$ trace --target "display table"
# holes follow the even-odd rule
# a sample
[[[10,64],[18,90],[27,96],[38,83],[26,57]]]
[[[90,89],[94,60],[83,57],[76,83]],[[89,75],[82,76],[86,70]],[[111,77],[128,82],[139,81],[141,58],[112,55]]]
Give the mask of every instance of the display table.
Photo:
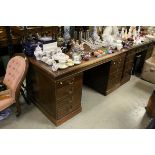
[[[81,112],[81,102],[83,79],[84,74],[84,83],[85,83],[97,91],[105,95],[111,92],[117,88],[121,85],[130,80],[131,75],[131,71],[134,63],[134,58],[136,53],[143,52],[144,60],[151,56],[152,51],[154,42],[149,42],[129,49],[118,51],[112,54],[108,54],[102,57],[98,58],[93,57],[88,61],[83,61],[80,65],[76,65],[72,67],[67,68],[63,70],[59,70],[55,72],[52,71],[51,67],[40,61],[38,61],[34,58],[29,58],[29,68],[26,81],[28,97],[38,107],[39,107],[42,112],[57,126],[61,124],[80,112]]]

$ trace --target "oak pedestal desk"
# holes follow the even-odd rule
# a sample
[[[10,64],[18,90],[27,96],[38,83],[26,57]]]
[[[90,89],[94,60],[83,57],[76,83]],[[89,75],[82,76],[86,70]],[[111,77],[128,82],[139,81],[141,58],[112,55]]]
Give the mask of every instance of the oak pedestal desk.
[[[82,61],[81,65],[76,65],[72,67],[67,68],[63,70],[59,70],[55,72],[52,71],[51,67],[40,61],[38,61],[34,58],[29,58],[29,68],[26,80],[27,93],[28,97],[48,118],[57,126],[61,124],[77,114],[81,111],[81,103],[82,89],[83,81],[87,85],[99,92],[106,95],[113,91],[120,86],[130,80],[131,75],[131,71],[133,67],[134,63],[134,58],[137,53],[144,51],[144,57],[143,61],[151,56],[152,51],[154,42],[150,42],[134,47],[130,49],[124,49],[120,51],[117,51],[112,54],[108,54],[102,57],[98,58],[93,57],[88,61]]]

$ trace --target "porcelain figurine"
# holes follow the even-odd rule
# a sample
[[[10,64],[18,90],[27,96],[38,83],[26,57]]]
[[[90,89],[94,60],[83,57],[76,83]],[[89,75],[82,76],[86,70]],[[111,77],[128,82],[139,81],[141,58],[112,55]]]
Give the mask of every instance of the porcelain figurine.
[[[58,68],[58,64],[54,61],[52,67],[52,71],[57,71],[59,67]]]
[[[34,54],[36,58],[36,60],[41,60],[42,58],[42,56],[37,53],[35,54]]]
[[[136,40],[137,36],[136,26],[135,28],[134,26],[133,31],[133,39]]]
[[[92,49],[97,49],[100,48],[105,45],[104,45],[101,39],[100,39],[100,36],[98,35],[98,33],[97,33],[97,27],[96,26],[93,27],[93,31],[91,36],[92,39],[89,38],[89,42],[90,42],[91,46],[90,46]],[[92,41],[91,40],[92,40]],[[91,42],[90,41],[91,41]],[[91,43],[92,42],[92,43]]]
[[[90,36],[89,30],[87,30],[86,33],[86,40],[88,40]]]
[[[35,56],[37,60],[41,60],[41,59],[43,55],[42,49],[41,49],[39,45],[38,45],[35,50],[34,53]]]
[[[59,47],[57,47],[57,53],[62,53],[62,49]]]
[[[52,55],[52,51],[45,51],[47,57],[51,58]]]
[[[34,52],[34,54],[37,60],[41,60],[42,56],[37,52]]]
[[[49,65],[52,65],[54,60],[55,59],[51,59],[49,57],[45,63]]]
[[[95,25],[93,28],[92,38],[94,42],[96,42],[100,41],[100,38],[97,32],[97,27]]]
[[[108,51],[108,54],[112,54],[113,52],[110,48]]]
[[[69,56],[64,53],[58,53],[52,56],[54,59],[54,60],[58,60],[58,61],[63,59],[63,60],[67,61],[69,58]]]
[[[59,48],[61,47],[55,47],[57,48],[52,48],[51,53],[52,57],[55,53],[56,54],[60,52]]]
[[[103,39],[109,35],[113,34],[112,33],[112,26],[107,26],[104,30],[104,31],[102,35],[102,37]]]
[[[141,37],[139,36],[137,36],[134,41],[135,44],[138,45],[142,43]]]
[[[43,56],[41,60],[41,61],[46,62],[49,58],[47,56]]]
[[[117,44],[117,50],[121,50],[123,47],[123,45],[121,44]]]
[[[84,49],[83,45],[84,47],[84,43],[81,43],[80,46],[81,51],[85,50]]]
[[[124,31],[125,31],[124,27],[122,27],[121,34],[121,38],[124,39]]]
[[[137,32],[138,34],[140,37],[141,28],[139,25],[138,30]]]
[[[108,46],[116,46],[114,44],[114,37],[110,35],[107,39],[106,41],[107,41]],[[114,47],[114,48],[115,48],[116,47]]]
[[[81,62],[81,55],[76,53],[75,54],[74,52],[73,57],[74,64],[80,64]]]
[[[70,26],[64,26],[64,39],[65,43],[68,43],[69,42],[71,38],[70,33]]]
[[[104,31],[102,36],[104,45],[106,47],[113,46],[115,48],[116,47],[115,43],[117,39],[120,39],[119,30],[118,32],[118,27],[116,26],[110,26],[106,27]],[[124,33],[120,34],[124,37]],[[124,32],[124,29],[122,29],[122,32]]]
[[[80,49],[79,41],[77,39],[75,43],[75,48]]]
[[[35,52],[40,51],[42,51],[41,47],[38,45],[35,50]]]
[[[117,26],[114,26],[112,27],[113,31],[113,35],[115,39],[116,39],[120,38],[119,31]]]
[[[84,50],[84,46],[83,48],[84,42],[80,44],[79,45],[79,41],[77,39],[76,41],[72,40],[72,51],[75,52],[80,52]]]

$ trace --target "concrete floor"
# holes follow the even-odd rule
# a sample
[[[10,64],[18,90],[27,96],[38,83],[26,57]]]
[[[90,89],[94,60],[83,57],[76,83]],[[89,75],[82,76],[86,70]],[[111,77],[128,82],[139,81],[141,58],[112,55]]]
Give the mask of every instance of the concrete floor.
[[[77,115],[60,126],[56,127],[43,115],[41,111],[32,104],[28,106],[26,103],[22,103],[22,108],[23,112],[21,116],[17,119],[14,113],[16,107],[12,107],[13,111],[10,117],[0,122],[0,128],[12,128],[10,129],[19,128],[30,128],[61,129],[69,129],[74,128],[72,129],[83,128],[96,128],[119,129],[136,129],[145,128],[149,121],[150,120],[145,113],[145,107],[152,92],[155,85],[153,85],[134,76],[133,76],[130,81],[125,84],[107,96],[104,96],[85,86],[83,86],[82,103],[82,112]]]

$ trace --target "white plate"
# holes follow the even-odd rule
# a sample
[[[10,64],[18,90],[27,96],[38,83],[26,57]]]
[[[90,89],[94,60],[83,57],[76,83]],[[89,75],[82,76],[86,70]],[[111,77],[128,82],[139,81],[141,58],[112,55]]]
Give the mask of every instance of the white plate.
[[[68,67],[67,65],[62,65],[58,64],[59,69],[64,69]]]
[[[70,67],[75,65],[73,64],[75,63],[66,63],[66,65]]]
[[[74,61],[74,65],[75,64],[77,65],[81,63],[81,61]]]
[[[68,60],[69,58],[69,56],[63,53],[58,53],[54,55],[53,54],[53,58],[56,60],[63,59],[64,60]]]

